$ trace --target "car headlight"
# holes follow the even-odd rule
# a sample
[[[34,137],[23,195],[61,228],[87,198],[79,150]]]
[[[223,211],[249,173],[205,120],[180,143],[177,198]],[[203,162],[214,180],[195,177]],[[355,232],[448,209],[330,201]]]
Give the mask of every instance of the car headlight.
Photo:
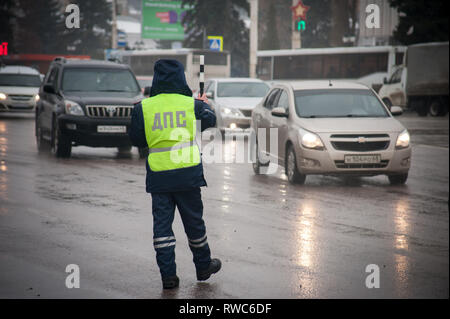
[[[322,150],[325,148],[324,147],[323,143],[318,135],[308,131],[301,129],[299,129],[300,140],[302,145],[306,148],[311,149]]]
[[[2,93],[0,93],[0,100],[6,100],[7,97],[6,94]]]
[[[404,130],[398,137],[396,143],[396,148],[399,149],[406,148],[409,146],[410,142],[410,136],[407,130]]]
[[[40,98],[39,94],[36,94],[35,96],[35,100],[36,102],[40,100]]]
[[[68,114],[81,116],[84,115],[84,112],[80,105],[75,102],[69,100],[65,100],[64,102],[67,115]]]
[[[221,113],[225,114],[229,114],[231,113],[231,109],[226,107],[221,107]]]
[[[222,106],[220,109],[222,114],[231,116],[242,117],[243,115],[239,110],[232,108]]]

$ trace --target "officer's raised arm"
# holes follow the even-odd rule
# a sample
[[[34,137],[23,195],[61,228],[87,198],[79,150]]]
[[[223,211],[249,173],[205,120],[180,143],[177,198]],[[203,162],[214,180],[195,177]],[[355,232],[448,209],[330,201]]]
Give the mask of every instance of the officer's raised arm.
[[[201,131],[203,131],[207,129],[207,128],[214,127],[216,124],[216,116],[214,112],[207,103],[208,99],[206,98],[206,94],[205,94],[201,97],[197,97],[195,101],[195,113],[196,119],[201,121]]]

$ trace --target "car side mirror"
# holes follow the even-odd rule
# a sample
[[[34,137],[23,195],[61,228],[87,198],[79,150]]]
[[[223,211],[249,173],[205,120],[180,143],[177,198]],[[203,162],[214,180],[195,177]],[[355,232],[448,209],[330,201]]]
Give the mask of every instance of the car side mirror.
[[[383,84],[388,84],[387,78],[385,76],[383,79]]]
[[[287,110],[281,107],[277,107],[275,108],[271,111],[271,113],[272,115],[278,117],[288,117],[288,115],[286,111]]]
[[[214,97],[214,96],[213,92],[209,91],[210,92],[206,92],[206,97],[209,99],[213,99]]]
[[[43,86],[43,90],[45,93],[54,94],[56,93],[56,91],[53,85],[47,84]]]
[[[403,111],[402,107],[398,106],[392,106],[390,109],[392,115],[397,116],[397,115],[401,115],[403,112]]]
[[[151,86],[147,86],[144,88],[143,95],[146,96],[150,96],[151,88]]]

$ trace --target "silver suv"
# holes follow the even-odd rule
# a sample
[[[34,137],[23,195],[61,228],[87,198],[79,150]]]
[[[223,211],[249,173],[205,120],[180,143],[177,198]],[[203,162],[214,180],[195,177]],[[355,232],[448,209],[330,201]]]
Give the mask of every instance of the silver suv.
[[[0,68],[0,112],[34,112],[36,103],[39,99],[38,93],[41,82],[40,73],[36,70],[32,68],[24,66],[7,66]]]
[[[383,174],[388,176],[391,184],[404,184],[407,180],[411,157],[410,136],[404,126],[392,116],[402,113],[401,107],[393,107],[389,110],[372,90],[363,85],[350,82],[304,81],[305,82],[281,83],[275,85],[263,100],[254,110],[252,116],[252,127],[257,132],[262,129],[266,132],[264,140],[256,139],[256,161],[253,166],[255,173],[260,174],[261,166],[268,165],[270,161],[283,166],[290,182],[304,183],[307,175],[312,174],[336,175],[349,174],[368,176]]]

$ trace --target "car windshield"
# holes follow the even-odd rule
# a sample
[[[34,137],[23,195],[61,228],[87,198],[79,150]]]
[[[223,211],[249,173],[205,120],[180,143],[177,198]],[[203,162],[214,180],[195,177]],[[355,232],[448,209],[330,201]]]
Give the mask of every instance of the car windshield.
[[[76,91],[99,92],[139,92],[139,87],[132,73],[128,70],[119,69],[93,68],[69,68],[64,71],[62,82],[62,91]]]
[[[29,87],[40,87],[41,82],[40,77],[39,75],[14,74],[0,74],[0,86],[8,86]]]
[[[264,97],[267,92],[270,88],[265,83],[245,82],[226,82],[220,83],[218,85],[217,97]]]
[[[369,90],[331,89],[333,90],[303,90],[295,91],[295,98],[296,112],[299,117],[306,118],[324,117],[328,118],[341,117],[388,117],[389,115],[385,108],[373,93]]]

